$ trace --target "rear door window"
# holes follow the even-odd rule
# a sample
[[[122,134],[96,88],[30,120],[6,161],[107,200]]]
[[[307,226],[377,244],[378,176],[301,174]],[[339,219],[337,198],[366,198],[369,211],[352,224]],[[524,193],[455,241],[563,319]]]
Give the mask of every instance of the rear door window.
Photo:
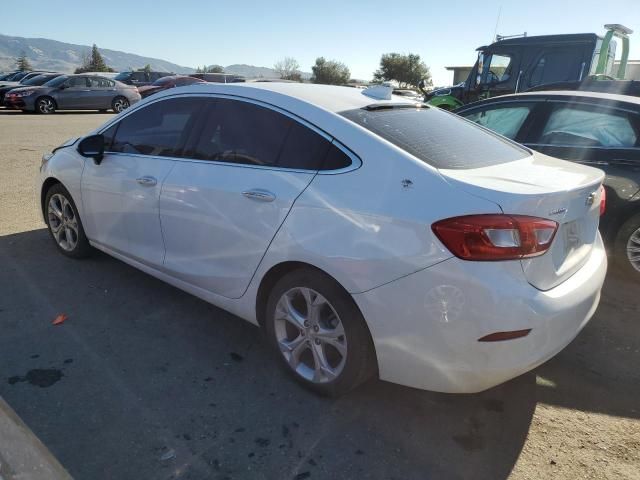
[[[105,135],[113,138],[110,151],[114,152],[158,156],[180,157],[184,145],[202,105],[202,99],[194,98],[173,98],[156,102],[135,111],[121,120],[114,135],[109,128]]]
[[[574,105],[559,104],[553,108],[537,144],[595,147],[626,148],[635,146],[638,140],[638,134],[634,129],[628,113],[613,109]]]
[[[515,139],[518,133],[531,112],[531,107],[526,105],[514,105],[512,106],[491,106],[485,109],[477,110],[468,113],[463,111],[460,115],[475,123],[494,131],[510,139]]]
[[[434,107],[410,108],[387,108],[383,107],[375,110],[359,109],[347,111],[340,113],[346,118],[367,129],[435,168],[450,169],[464,169],[484,167],[508,162],[524,158],[530,155],[528,150],[489,132],[457,116]]]
[[[275,110],[244,101],[217,98],[208,100],[203,128],[194,138],[188,150],[188,155],[196,159],[238,164],[307,170],[319,170],[330,146],[330,141],[309,127]]]
[[[541,55],[532,71],[529,83],[530,87],[552,83],[573,80],[579,79],[581,67],[583,68],[580,57],[577,57],[575,50],[568,50],[556,49],[548,51]]]

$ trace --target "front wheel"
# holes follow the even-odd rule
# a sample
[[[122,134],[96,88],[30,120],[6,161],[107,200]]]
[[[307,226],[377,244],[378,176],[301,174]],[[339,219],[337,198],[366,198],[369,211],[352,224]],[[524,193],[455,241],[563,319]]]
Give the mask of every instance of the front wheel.
[[[304,269],[294,271],[284,276],[274,287],[269,296],[266,312],[265,327],[268,338],[286,371],[306,387],[324,395],[337,396],[343,394],[369,379],[376,371],[375,353],[367,326],[359,310],[349,295],[330,278],[318,271]]]
[[[50,114],[54,113],[56,109],[56,105],[54,100],[49,97],[41,97],[36,101],[35,108],[35,112],[42,114]]]
[[[615,259],[621,271],[625,273],[628,277],[640,282],[640,214],[636,214],[624,223],[618,232],[615,242]]]
[[[113,100],[112,104],[112,108],[115,113],[119,113],[128,108],[130,105],[129,101],[124,97],[120,96],[118,96]]]
[[[85,234],[81,220],[78,214],[76,206],[69,192],[60,184],[54,184],[47,192],[45,200],[45,216],[49,232],[55,242],[58,249],[65,255],[74,258],[81,258],[87,256],[91,251],[91,247]]]

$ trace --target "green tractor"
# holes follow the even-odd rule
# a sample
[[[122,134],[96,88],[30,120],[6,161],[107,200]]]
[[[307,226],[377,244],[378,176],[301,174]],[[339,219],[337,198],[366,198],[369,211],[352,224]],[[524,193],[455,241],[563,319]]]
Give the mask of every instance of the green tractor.
[[[548,89],[593,90],[635,95],[640,96],[640,82],[624,81],[629,52],[629,35],[634,32],[625,26],[617,24],[607,24],[604,38],[595,34],[567,34],[559,35],[498,37],[495,43],[477,48],[478,58],[466,81],[454,86],[426,91],[424,81],[419,85],[427,103],[448,110],[453,110],[465,104],[490,97],[526,91]],[[617,43],[613,37],[619,38],[622,43],[622,52],[618,70],[613,72]]]

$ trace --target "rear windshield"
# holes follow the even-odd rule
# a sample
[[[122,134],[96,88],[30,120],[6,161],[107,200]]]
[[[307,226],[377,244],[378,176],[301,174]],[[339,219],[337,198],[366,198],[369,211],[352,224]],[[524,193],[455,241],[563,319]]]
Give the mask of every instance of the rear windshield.
[[[508,141],[454,115],[434,107],[408,108],[397,108],[382,108],[377,110],[359,109],[340,112],[344,117],[367,129],[404,150],[433,167],[441,169],[465,169],[485,167],[521,159],[530,155],[528,151],[515,145]]]
[[[119,73],[114,79],[118,81],[126,80],[133,74],[130,72],[121,72],[123,73]]]

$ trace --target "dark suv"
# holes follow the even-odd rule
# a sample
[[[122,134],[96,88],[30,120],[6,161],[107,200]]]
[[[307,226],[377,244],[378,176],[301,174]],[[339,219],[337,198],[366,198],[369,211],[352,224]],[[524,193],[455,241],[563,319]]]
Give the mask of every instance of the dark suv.
[[[497,97],[463,106],[455,111],[459,115],[547,155],[596,167],[605,171],[606,211],[601,221],[600,229],[604,239],[617,264],[633,278],[640,281],[640,98],[636,97],[594,92],[542,91]]]
[[[145,86],[150,84],[163,77],[176,74],[169,72],[162,72],[132,71],[127,72],[122,72],[117,75],[114,80],[130,85],[139,86]]]

